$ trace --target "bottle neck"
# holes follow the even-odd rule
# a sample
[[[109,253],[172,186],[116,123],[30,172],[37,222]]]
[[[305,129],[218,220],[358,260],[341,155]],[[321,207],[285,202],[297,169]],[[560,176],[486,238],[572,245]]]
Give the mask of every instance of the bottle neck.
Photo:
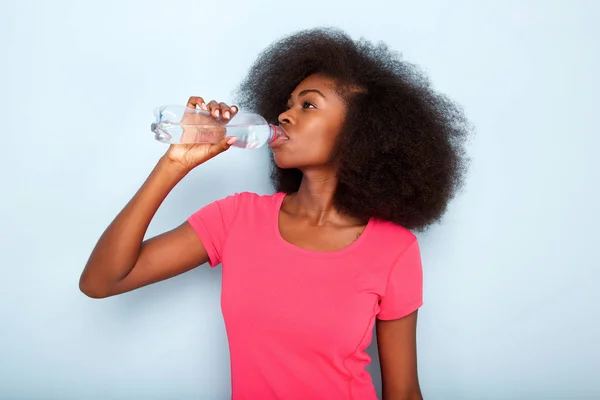
[[[268,141],[269,143],[274,141],[275,140],[280,136],[281,136],[281,128],[275,125],[269,124],[270,132],[269,138]]]

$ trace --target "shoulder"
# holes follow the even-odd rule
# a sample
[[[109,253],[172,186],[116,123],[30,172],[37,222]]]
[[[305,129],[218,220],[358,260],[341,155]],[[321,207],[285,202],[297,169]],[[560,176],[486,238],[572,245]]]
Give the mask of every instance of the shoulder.
[[[283,198],[282,197],[286,194],[279,192],[272,194],[261,194],[250,192],[244,191],[246,192],[237,192],[223,199],[231,202],[235,202],[239,204],[258,204],[256,205],[264,204],[275,203]]]
[[[238,192],[216,200],[202,207],[191,215],[187,221],[194,227],[202,225],[219,226],[224,231],[234,224],[235,221],[250,222],[253,220],[263,220],[269,216],[277,206],[284,196],[281,192],[269,195],[262,195],[250,192]]]
[[[392,249],[402,252],[409,247],[417,242],[417,238],[412,231],[400,225],[393,222],[377,219],[373,219],[370,223],[373,235],[381,247]]]
[[[226,219],[231,219],[240,211],[261,207],[265,209],[275,206],[280,199],[285,195],[281,193],[277,193],[269,195],[262,195],[251,192],[237,192],[230,195],[214,200],[202,207],[194,213],[194,216],[198,216],[214,214],[216,213],[221,215]]]
[[[226,209],[232,212],[242,212],[250,210],[254,212],[258,212],[261,210],[269,210],[278,205],[285,195],[286,194],[278,192],[273,194],[260,194],[246,191],[244,192],[237,192],[226,197],[216,201],[222,209]]]

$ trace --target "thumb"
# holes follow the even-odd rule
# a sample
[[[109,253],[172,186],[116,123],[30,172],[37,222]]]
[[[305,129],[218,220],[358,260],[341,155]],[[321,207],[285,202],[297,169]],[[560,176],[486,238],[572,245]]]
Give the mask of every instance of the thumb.
[[[219,143],[212,146],[211,147],[211,151],[213,156],[215,156],[227,150],[231,147],[231,145],[237,141],[237,137],[227,137],[223,139],[219,142]]]

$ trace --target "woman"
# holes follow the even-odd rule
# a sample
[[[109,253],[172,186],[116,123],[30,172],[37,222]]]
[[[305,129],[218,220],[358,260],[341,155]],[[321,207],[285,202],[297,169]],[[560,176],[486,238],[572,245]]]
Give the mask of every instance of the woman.
[[[301,32],[277,42],[261,54],[239,89],[242,105],[284,128],[285,136],[270,144],[274,163],[272,177],[277,193],[267,196],[241,192],[203,207],[175,229],[143,242],[149,222],[168,193],[189,171],[229,148],[235,139],[229,137],[216,144],[171,145],[137,193],[105,231],[93,251],[80,279],[80,289],[93,298],[112,296],[178,275],[208,261],[212,267],[223,264],[222,307],[230,346],[233,399],[376,400],[376,393],[366,367],[370,360],[366,352],[376,323],[385,399],[421,399],[417,373],[416,346],[417,311],[422,304],[422,274],[419,246],[411,230],[421,230],[439,220],[462,181],[464,167],[463,146],[468,130],[461,112],[448,99],[432,91],[423,75],[383,45],[353,40],[338,30],[319,29]],[[216,120],[230,120],[239,108],[192,96],[187,106],[207,109]]]

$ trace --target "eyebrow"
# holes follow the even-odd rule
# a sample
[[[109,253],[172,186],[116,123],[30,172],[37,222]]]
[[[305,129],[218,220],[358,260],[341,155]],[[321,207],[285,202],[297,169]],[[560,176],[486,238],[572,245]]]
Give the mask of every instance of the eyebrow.
[[[301,91],[298,95],[298,97],[300,97],[309,93],[316,93],[325,99],[326,99],[326,97],[323,93],[316,89],[308,89]],[[291,95],[290,98],[291,100]]]

